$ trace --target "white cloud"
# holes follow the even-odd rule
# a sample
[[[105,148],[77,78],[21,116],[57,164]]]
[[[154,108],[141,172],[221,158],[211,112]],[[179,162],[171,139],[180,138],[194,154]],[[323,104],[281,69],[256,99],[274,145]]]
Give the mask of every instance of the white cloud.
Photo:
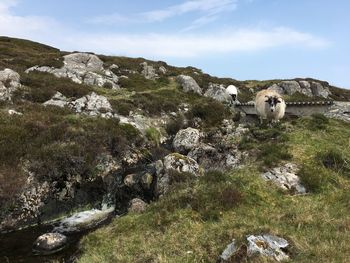
[[[301,32],[288,28],[280,27],[268,30],[250,29],[227,30],[213,34],[155,34],[133,35],[124,34],[104,35],[88,35],[80,36],[74,49],[90,50],[101,53],[132,56],[142,56],[154,58],[183,58],[222,54],[230,54],[244,52],[259,51],[272,48],[283,47],[323,48],[331,44],[325,40],[306,33]]]

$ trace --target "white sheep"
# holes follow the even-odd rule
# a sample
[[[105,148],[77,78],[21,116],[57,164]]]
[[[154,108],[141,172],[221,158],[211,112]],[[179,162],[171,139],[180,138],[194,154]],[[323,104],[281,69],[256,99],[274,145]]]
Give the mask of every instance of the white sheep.
[[[261,124],[263,120],[263,119],[267,119],[268,121],[277,122],[284,117],[285,114],[286,104],[284,100],[281,96],[281,95],[274,91],[270,90],[263,90],[259,92],[258,92],[255,99],[255,107],[256,111],[260,118]]]
[[[233,102],[235,102],[237,100],[238,92],[237,88],[233,85],[229,85],[226,89],[226,91],[232,98]]]

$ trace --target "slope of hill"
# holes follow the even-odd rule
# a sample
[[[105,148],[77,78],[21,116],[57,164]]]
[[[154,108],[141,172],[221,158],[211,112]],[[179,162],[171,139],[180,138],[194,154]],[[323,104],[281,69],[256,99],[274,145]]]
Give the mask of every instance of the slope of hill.
[[[350,101],[350,91],[331,86],[326,82],[313,79],[246,81],[213,77],[193,67],[181,68],[139,58],[116,57],[75,52],[70,53],[30,41],[0,36],[0,231],[7,231],[64,218],[77,212],[92,209],[97,213],[107,207],[115,214],[126,214],[83,238],[78,261],[85,262],[214,262],[228,244],[235,238],[238,250],[224,262],[246,261],[250,253],[247,249],[246,235],[270,234],[282,237],[289,242],[288,250],[280,250],[296,262],[343,261],[349,257],[349,217],[350,201],[348,197],[350,172],[349,122],[329,118],[319,114],[298,118],[286,118],[282,124],[272,127],[259,126],[229,107],[230,99],[224,91],[225,86],[234,85],[239,89],[238,99],[243,102],[251,101],[257,91],[269,87],[283,93],[287,100],[327,100]],[[341,114],[348,116],[346,105]],[[9,257],[3,249],[0,257]],[[262,260],[254,255],[250,260]],[[258,243],[267,251],[265,243]]]

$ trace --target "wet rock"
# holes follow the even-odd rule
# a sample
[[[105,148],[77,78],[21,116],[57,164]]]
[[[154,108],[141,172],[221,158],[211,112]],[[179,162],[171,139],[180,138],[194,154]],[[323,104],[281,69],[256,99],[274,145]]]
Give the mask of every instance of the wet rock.
[[[138,198],[135,198],[130,201],[130,205],[128,211],[129,212],[142,213],[146,210],[147,206],[147,203],[142,200]]]
[[[285,190],[287,190],[295,192],[299,194],[305,194],[306,190],[304,186],[302,185],[301,184],[300,179],[296,174],[298,173],[299,169],[296,164],[288,163],[284,165],[284,166],[271,169],[271,170],[261,175],[265,180],[268,180],[273,182],[281,188]]]
[[[182,87],[185,92],[192,92],[196,93],[200,95],[202,95],[202,90],[194,79],[190,76],[183,75],[179,75],[177,78],[177,81]]]
[[[75,214],[70,217],[64,219],[54,228],[54,232],[64,233],[75,232],[90,229],[100,224],[106,220],[114,211],[114,207],[107,207],[109,208],[97,209],[93,209],[81,212]]]
[[[232,97],[230,95],[226,90],[224,86],[219,84],[209,83],[209,85],[208,89],[204,94],[204,96],[209,97],[221,102],[229,105],[232,101]]]
[[[157,182],[156,187],[156,191],[155,191],[157,195],[161,196],[168,192],[172,183],[173,172],[187,173],[192,174],[197,177],[203,175],[197,162],[191,158],[177,153],[173,153],[164,157],[163,161],[160,160],[156,162],[155,167],[156,165]]]
[[[217,263],[223,263],[230,262],[231,257],[234,255],[237,250],[236,243],[234,239],[232,241],[225,249],[219,257],[219,260],[218,258]]]
[[[259,255],[269,257],[274,259],[277,261],[289,260],[289,257],[284,251],[289,245],[288,241],[282,238],[272,235],[267,234],[265,235],[261,235],[257,236],[251,235],[247,237],[248,245],[248,256]]]
[[[348,122],[350,122],[350,102],[334,102],[334,103],[330,108],[325,114],[326,117],[342,120]]]
[[[176,151],[182,153],[186,153],[192,149],[199,144],[200,134],[199,130],[192,128],[189,128],[185,129],[179,130],[175,137],[173,142],[173,146]]]
[[[62,77],[69,78],[73,81],[80,84],[84,83],[88,85],[95,85],[101,87],[109,87],[113,89],[119,89],[118,81],[118,77],[109,69],[105,70],[103,67],[103,62],[95,55],[84,53],[75,53],[64,56],[64,66],[61,68],[56,68],[44,66],[43,67],[37,66],[31,67],[24,72],[28,73],[32,71],[36,71],[45,72],[53,74],[57,77],[62,78]]]
[[[1,71],[0,72],[0,101],[11,101],[13,93],[21,86],[20,81],[20,75],[16,72],[10,69],[7,68]]]
[[[46,255],[53,254],[64,249],[67,243],[67,238],[65,235],[58,233],[47,233],[42,235],[37,238],[33,245],[33,252],[36,254]]]
[[[142,68],[141,74],[147,79],[153,80],[157,78],[158,76],[158,75],[153,67],[153,66],[148,65],[147,62],[144,62],[139,65],[141,65],[143,69]]]

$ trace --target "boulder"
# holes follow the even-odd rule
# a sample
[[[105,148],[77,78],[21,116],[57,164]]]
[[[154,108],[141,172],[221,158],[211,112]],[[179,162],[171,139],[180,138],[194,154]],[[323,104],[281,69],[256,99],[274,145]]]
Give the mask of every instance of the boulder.
[[[321,84],[317,82],[311,82],[311,89],[314,96],[316,96],[326,98],[331,94],[329,89],[327,88],[329,87],[325,87]]]
[[[62,77],[69,78],[73,81],[80,84],[84,83],[88,85],[95,85],[101,87],[109,87],[113,89],[119,89],[118,81],[118,77],[109,69],[105,70],[103,67],[103,61],[99,59],[96,55],[85,53],[74,53],[64,56],[64,66],[61,68],[56,68],[44,66],[35,66],[28,69],[24,72],[28,73],[32,71],[36,71],[45,72],[53,74],[57,77],[62,78]]]
[[[225,88],[224,85],[209,83],[209,85],[208,89],[204,94],[204,96],[209,97],[226,104],[231,104],[232,100],[232,98]]]
[[[160,196],[166,194],[169,190],[172,183],[172,177],[174,172],[184,173],[188,173],[193,175],[197,177],[202,175],[202,171],[201,171],[197,162],[191,158],[177,153],[173,153],[168,155],[162,160],[157,161],[155,165],[156,169],[157,180],[156,187],[156,194]]]
[[[68,106],[72,109],[76,111],[78,113],[85,113],[93,116],[98,115],[104,112],[110,112],[113,110],[111,105],[106,97],[97,94],[93,92],[89,95],[87,95],[78,99],[74,101],[69,102]]]
[[[138,198],[135,198],[131,200],[130,203],[128,210],[128,212],[141,213],[142,213],[146,210],[147,206],[147,203],[142,200]]]
[[[160,66],[159,68],[159,72],[164,75],[165,74],[167,73],[167,69],[163,66]]]
[[[11,101],[13,93],[21,86],[20,81],[20,75],[16,72],[8,68],[1,71],[0,72],[0,101]]]
[[[181,86],[185,92],[192,92],[196,93],[200,95],[202,95],[202,90],[194,79],[190,76],[183,75],[179,75],[177,78],[177,81]]]
[[[300,183],[300,178],[296,175],[299,170],[299,169],[296,164],[288,163],[283,166],[271,169],[271,170],[261,175],[263,179],[274,182],[276,185],[285,190],[287,190],[295,192],[299,194],[305,194],[306,190],[304,186]]]
[[[342,120],[348,122],[350,122],[350,102],[334,102],[334,103],[325,114],[326,117]]]
[[[144,62],[140,64],[142,67],[142,69],[141,74],[147,79],[153,80],[157,78],[158,76],[158,75],[153,67],[153,66],[148,65],[147,62]]]
[[[259,255],[268,257],[273,259],[279,262],[284,260],[288,260],[290,258],[289,257],[284,251],[289,245],[288,241],[282,238],[273,235],[265,234],[266,235],[262,235],[254,236],[256,235],[251,235],[247,237],[248,245],[248,256]]]
[[[64,95],[59,92],[56,92],[54,96],[49,100],[43,103],[43,105],[48,106],[55,106],[63,108],[64,107],[67,105],[68,105],[68,100]]]
[[[67,238],[65,235],[58,233],[47,233],[42,235],[37,238],[33,245],[33,252],[36,254],[47,255],[55,253],[64,249],[67,243]]]
[[[182,153],[186,153],[192,149],[199,144],[200,134],[199,130],[193,128],[189,128],[178,131],[173,141],[173,146],[176,151]]]
[[[236,253],[237,249],[235,239],[234,240],[233,238],[232,243],[228,244],[224,251],[222,253],[219,257],[217,261],[217,263],[226,263],[231,262],[230,260],[235,253]]]
[[[8,114],[11,115],[15,115],[22,116],[23,114],[23,113],[15,111],[15,110],[10,109],[9,111],[8,109]]]
[[[283,81],[277,84],[274,84],[267,89],[275,91],[278,93],[282,95],[292,95],[297,92],[298,92],[305,95],[309,97],[313,97],[314,96],[326,98],[331,94],[328,88],[329,87],[324,87],[321,83],[317,82],[314,81],[310,83],[309,81],[303,80],[302,80],[298,82],[293,80],[291,81]]]

